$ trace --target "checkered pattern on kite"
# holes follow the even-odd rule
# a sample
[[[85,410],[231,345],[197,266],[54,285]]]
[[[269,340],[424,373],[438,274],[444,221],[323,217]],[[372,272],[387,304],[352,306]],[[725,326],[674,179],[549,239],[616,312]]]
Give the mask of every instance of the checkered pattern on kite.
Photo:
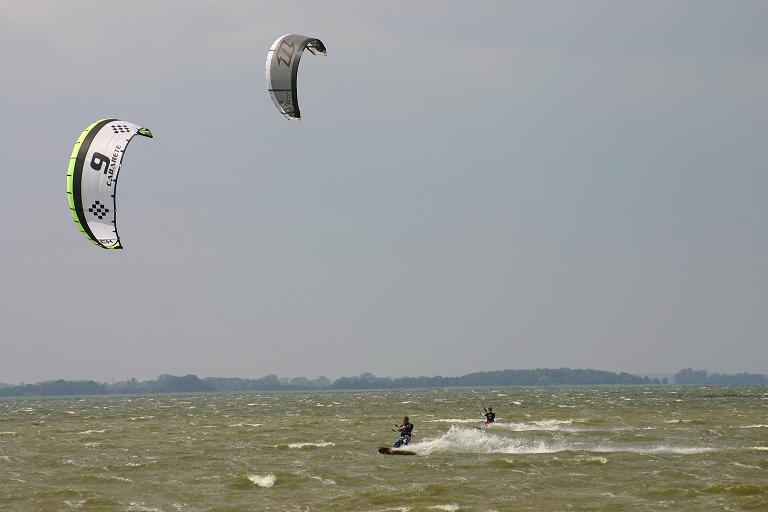
[[[128,133],[132,130],[126,125],[118,124],[112,124],[111,127],[112,129],[115,134],[122,133]]]
[[[99,201],[95,201],[88,210],[101,220],[105,217],[110,210],[103,205]]]

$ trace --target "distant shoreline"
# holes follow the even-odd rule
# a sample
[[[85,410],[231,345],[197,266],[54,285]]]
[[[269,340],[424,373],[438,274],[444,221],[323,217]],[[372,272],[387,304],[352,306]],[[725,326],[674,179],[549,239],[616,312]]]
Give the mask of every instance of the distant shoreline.
[[[556,369],[545,368],[528,370],[507,370],[472,373],[456,377],[431,376],[390,378],[365,373],[355,377],[343,377],[332,381],[327,378],[308,379],[303,377],[286,378],[270,375],[257,379],[230,378],[162,375],[153,380],[141,381],[134,379],[110,383],[82,380],[76,381],[58,380],[16,385],[0,384],[0,398],[84,396],[129,396],[163,394],[209,393],[214,394],[246,392],[343,391],[463,388],[516,387],[633,386],[661,386],[668,385],[687,386],[768,386],[768,375],[743,373],[729,375],[710,373],[706,370],[682,369],[673,376],[672,380],[599,370],[562,368]]]

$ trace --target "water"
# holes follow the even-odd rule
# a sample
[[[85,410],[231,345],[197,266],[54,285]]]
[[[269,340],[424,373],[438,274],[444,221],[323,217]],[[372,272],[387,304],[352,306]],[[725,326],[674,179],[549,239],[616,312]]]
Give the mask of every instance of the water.
[[[0,402],[0,511],[340,511],[675,510],[768,510],[768,388],[688,388],[654,387],[650,388],[577,388],[384,391],[8,400]],[[409,447],[417,456],[399,457],[378,455],[376,447],[390,444],[396,436],[388,429],[406,413],[415,425],[415,438]],[[492,405],[497,412],[497,424],[479,430],[482,407]]]

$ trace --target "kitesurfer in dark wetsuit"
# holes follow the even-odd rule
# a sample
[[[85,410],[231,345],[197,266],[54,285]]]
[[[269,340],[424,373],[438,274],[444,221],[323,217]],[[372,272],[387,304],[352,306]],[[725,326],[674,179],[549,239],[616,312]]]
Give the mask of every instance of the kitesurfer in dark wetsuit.
[[[493,411],[492,407],[488,407],[487,411],[484,407],[484,414],[486,418],[486,425],[494,422],[495,420],[495,414]]]
[[[397,448],[403,445],[407,445],[410,441],[412,437],[412,433],[414,426],[413,424],[409,422],[409,419],[406,415],[403,419],[402,425],[396,425],[397,430],[392,429],[400,433],[399,438],[394,442],[393,447]]]

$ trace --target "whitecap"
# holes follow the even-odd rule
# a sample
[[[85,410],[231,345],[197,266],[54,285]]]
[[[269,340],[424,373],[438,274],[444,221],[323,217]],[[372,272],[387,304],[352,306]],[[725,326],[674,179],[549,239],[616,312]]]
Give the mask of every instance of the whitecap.
[[[276,476],[272,473],[264,475],[253,474],[247,475],[247,479],[254,484],[260,487],[270,488],[275,484],[276,480]]]
[[[289,443],[286,447],[293,449],[299,449],[307,447],[322,447],[335,446],[335,443],[331,442],[322,441],[320,442],[305,442]]]
[[[741,467],[752,469],[758,469],[758,470],[762,469],[761,467],[757,466],[744,464],[739,462],[733,462],[732,464],[736,466]]]
[[[17,432],[15,431],[3,431],[5,432],[0,432],[0,435],[15,436],[17,435]]]
[[[608,459],[604,457],[591,457],[587,458],[581,459],[580,460],[588,462],[597,462],[602,464],[606,464],[608,461]]]
[[[501,429],[518,432],[527,431],[555,431],[563,429],[560,425],[540,425],[533,423],[509,423],[495,422],[487,426],[487,428],[496,430]]]
[[[144,502],[130,502],[127,510],[130,512],[163,512],[163,510],[159,508],[147,506]]]
[[[615,446],[607,445],[604,445],[591,448],[582,448],[587,451],[600,452],[625,452],[643,454],[655,454],[659,453],[676,454],[699,454],[712,452],[717,450],[707,447],[690,447],[671,445],[639,446],[627,446],[619,445]]]
[[[105,429],[97,430],[90,429],[92,430],[88,430],[80,432],[79,433],[79,434],[84,435],[86,435],[98,433],[105,433],[106,431]]]
[[[768,424],[753,424],[755,425],[750,425],[738,427],[741,428],[745,429],[762,428],[768,428]]]
[[[448,504],[444,505],[438,505],[430,506],[429,508],[431,509],[444,511],[449,512],[454,512],[460,510],[460,509],[459,505],[455,504]]]
[[[443,419],[439,419],[427,420],[422,421],[425,423],[456,423],[454,424],[463,423],[479,423],[483,420],[475,419],[464,419],[448,418]]]
[[[107,480],[112,480],[130,483],[134,483],[131,479],[114,475],[97,475],[97,478]]]
[[[503,422],[495,422],[486,426],[490,429],[501,429],[515,431],[563,431],[588,430],[583,427],[574,426],[575,423],[581,422],[581,420],[567,419],[568,420],[551,419],[547,420],[541,420],[521,423],[511,422],[507,423]]]
[[[323,484],[328,485],[336,485],[335,481],[331,479],[325,479],[319,476],[310,476],[311,479],[320,480]]]

